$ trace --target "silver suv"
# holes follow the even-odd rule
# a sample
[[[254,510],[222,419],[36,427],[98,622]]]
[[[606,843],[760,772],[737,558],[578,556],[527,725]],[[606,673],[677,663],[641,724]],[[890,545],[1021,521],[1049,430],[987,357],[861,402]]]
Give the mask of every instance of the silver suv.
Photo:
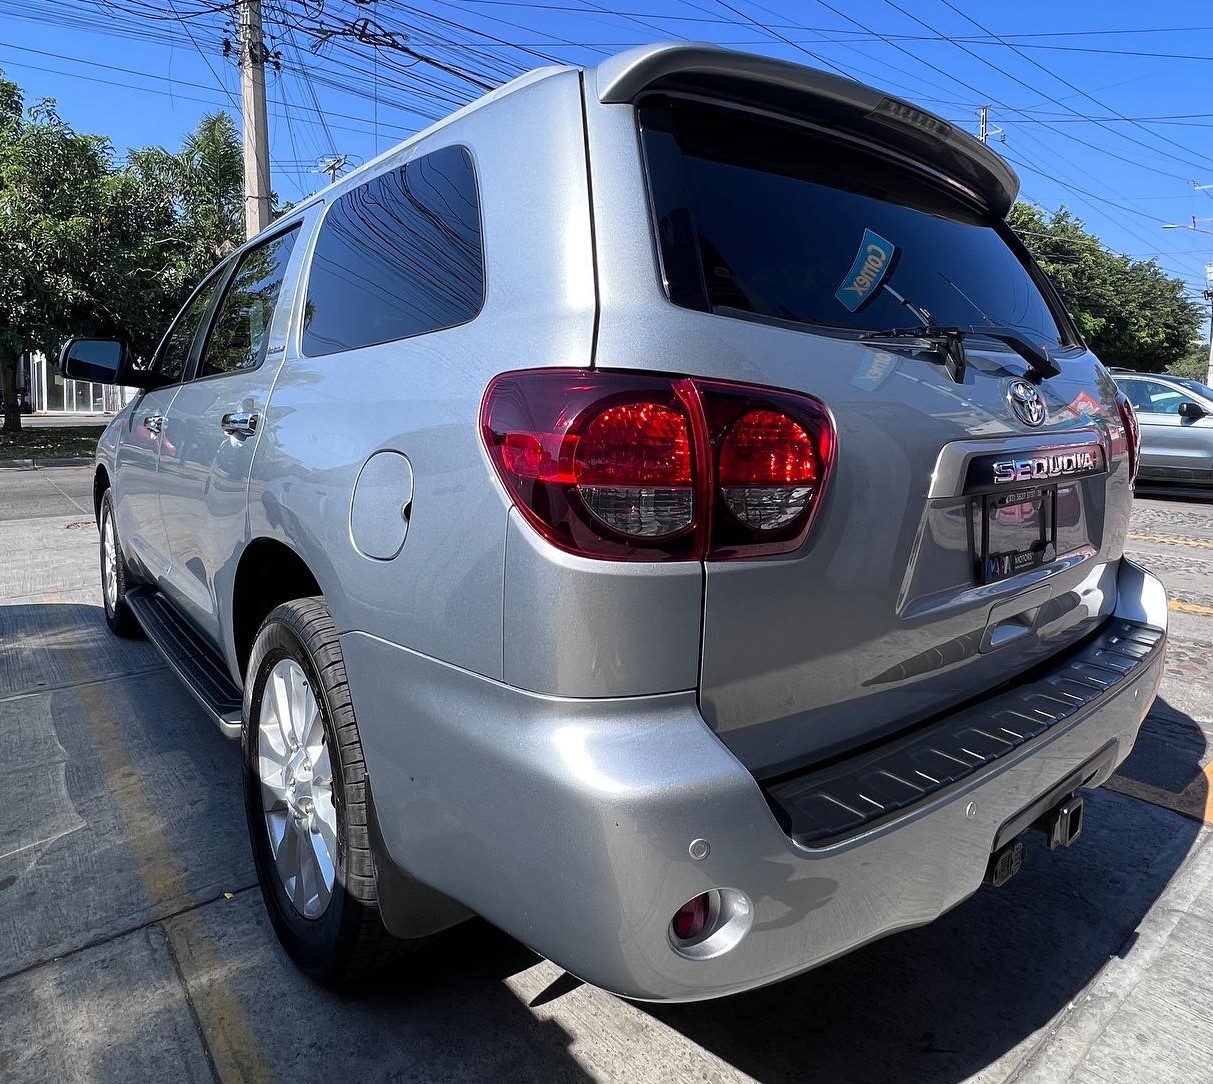
[[[698,46],[632,50],[593,69],[550,68],[519,78],[294,208],[205,278],[145,365],[116,342],[77,340],[63,350],[67,373],[142,389],[99,441],[95,485],[106,620],[119,635],[144,629],[225,733],[242,737],[250,838],[268,911],[287,952],[315,979],[343,984],[476,912],[582,979],[635,999],[692,1000],[753,988],[797,973],[889,932],[926,922],[1019,868],[1029,827],[1068,845],[1082,828],[1081,788],[1100,785],[1129,752],[1161,676],[1168,610],[1160,582],[1123,557],[1137,447],[1134,415],[1004,221],[1018,182],[993,152],[931,113],[845,79],[779,61]]]

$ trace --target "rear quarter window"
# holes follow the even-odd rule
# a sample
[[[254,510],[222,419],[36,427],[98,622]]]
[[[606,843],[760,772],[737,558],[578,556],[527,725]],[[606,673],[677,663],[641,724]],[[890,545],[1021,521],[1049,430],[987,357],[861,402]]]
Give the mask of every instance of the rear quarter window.
[[[1010,327],[1027,333],[1035,342],[1070,345],[1067,329],[1043,291],[1040,274],[1004,224],[964,201],[940,179],[802,125],[726,106],[660,97],[641,104],[639,116],[664,278],[672,301],[724,315],[767,318],[859,332],[918,327],[923,324]]]
[[[324,217],[318,236],[308,280],[302,339],[302,353],[313,357],[394,341],[467,323],[477,315],[484,301],[484,266],[478,186],[470,152],[454,145],[425,155],[342,194]]]

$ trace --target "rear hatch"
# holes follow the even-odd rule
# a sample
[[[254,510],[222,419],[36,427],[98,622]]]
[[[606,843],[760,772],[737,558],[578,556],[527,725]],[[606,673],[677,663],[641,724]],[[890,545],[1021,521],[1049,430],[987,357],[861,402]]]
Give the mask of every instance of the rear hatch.
[[[892,152],[879,118],[842,136],[815,121],[814,102],[775,110],[721,100],[721,86],[711,97],[674,93],[640,95],[637,110],[657,249],[671,306],[662,368],[807,392],[830,408],[837,430],[837,455],[806,545],[787,557],[706,562],[700,694],[703,714],[718,735],[761,778],[774,777],[887,737],[996,688],[1094,630],[1110,613],[1131,495],[1115,385],[1080,340],[1047,283],[992,207],[930,156]],[[906,334],[921,325],[965,329],[951,334]]]

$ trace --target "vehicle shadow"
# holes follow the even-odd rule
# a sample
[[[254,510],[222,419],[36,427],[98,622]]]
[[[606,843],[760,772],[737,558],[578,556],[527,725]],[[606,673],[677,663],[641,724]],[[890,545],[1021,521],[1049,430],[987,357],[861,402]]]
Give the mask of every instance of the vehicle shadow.
[[[649,1016],[757,1080],[947,1084],[981,1074],[1001,1080],[1030,1040],[1077,998],[1107,960],[1128,950],[1137,923],[1167,885],[1199,834],[1200,822],[1125,793],[1105,789],[1087,795],[1086,828],[1074,847],[1049,853],[1041,836],[1028,836],[1025,867],[1004,889],[986,889],[930,926],[892,936],[797,978],[751,993],[706,1003],[644,1007]],[[221,982],[245,1008],[274,1073],[284,1080],[310,1055],[274,1035],[273,1016],[258,1010],[267,989],[290,992],[291,1012],[301,1019],[323,1021],[324,1041],[335,1043],[355,1079],[360,1065],[399,1072],[401,1080],[590,1079],[571,1051],[571,1027],[588,1012],[602,1015],[594,1029],[616,1031],[620,1022],[606,1000],[564,1009],[556,989],[540,1014],[510,986],[538,958],[514,940],[477,920],[450,932],[355,997],[338,997],[299,981],[273,936],[256,891],[242,889],[231,903],[217,900],[192,912],[209,949],[186,974],[195,992]],[[225,882],[241,886],[248,863],[239,790],[238,756],[154,661],[149,645],[109,637],[98,606],[67,603],[0,607],[0,696],[55,689],[46,758],[67,753],[67,783],[89,828],[48,845],[50,851],[106,843],[107,899],[130,899],[149,872],[124,869],[136,858],[155,860],[155,849],[135,846],[111,811],[112,788],[94,762],[117,756],[97,741],[112,733],[130,764],[118,778],[129,788],[137,780],[150,796],[148,809],[190,887],[204,886],[226,865]],[[1191,716],[1160,697],[1123,772],[1136,782],[1204,806],[1208,787],[1199,771],[1209,741]],[[74,900],[82,886],[25,874],[4,895],[27,916],[55,912],[52,891]],[[71,689],[81,681],[93,689],[105,675],[116,678],[90,699],[92,711],[108,715],[113,727],[88,728]],[[99,917],[81,912],[80,941]],[[81,876],[97,877],[96,862],[80,860]],[[46,930],[46,951],[63,935]]]
[[[931,925],[877,941],[852,954],[782,984],[715,1002],[648,1007],[653,1016],[762,1082],[817,1080],[871,1084],[962,1081],[995,1066],[988,1079],[1002,1080],[1031,1046],[1031,1040],[1080,995],[1106,961],[1130,949],[1138,922],[1168,884],[1201,830],[1200,822],[1122,793],[1101,789],[1086,796],[1086,828],[1070,849],[1050,852],[1041,834],[1028,833],[1023,870],[1002,889],[987,888]],[[1126,769],[1174,786],[1183,780],[1193,803],[1207,798],[1207,782],[1200,771],[1208,742],[1195,720],[1160,698],[1156,701]]]

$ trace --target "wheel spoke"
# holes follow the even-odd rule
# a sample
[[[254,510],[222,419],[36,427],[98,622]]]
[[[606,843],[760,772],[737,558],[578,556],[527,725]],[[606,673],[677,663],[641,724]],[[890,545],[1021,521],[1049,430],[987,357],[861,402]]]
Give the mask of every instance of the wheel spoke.
[[[285,827],[280,844],[274,856],[278,871],[283,884],[292,900],[298,904],[298,898],[301,860],[300,835],[299,824],[289,812],[285,817]]]
[[[286,750],[291,750],[296,743],[291,716],[287,683],[287,674],[279,669],[283,664],[278,664],[271,673],[270,680],[272,700],[275,718]]]
[[[332,855],[326,841],[318,831],[308,831],[308,841],[312,856],[311,863],[315,875],[313,879],[313,891],[318,901],[317,913],[321,912],[327,907],[335,872]]]
[[[336,830],[336,812],[333,802],[331,792],[316,792],[314,803],[313,824],[328,851],[330,867],[335,861],[337,851]]]
[[[284,839],[292,819],[290,813],[285,811],[267,811],[265,817],[271,852],[276,862]]]
[[[327,743],[322,736],[319,752],[312,757],[312,775],[314,788],[331,788],[332,778],[332,766]]]
[[[294,739],[300,746],[305,744],[307,723],[305,705],[308,694],[306,678],[301,668],[292,661],[288,665],[288,682],[287,686],[289,699],[290,721]]]
[[[309,756],[314,766],[325,747],[325,738],[322,717],[317,699],[310,687],[305,687],[304,690],[300,736],[302,743],[307,750]]]
[[[258,770],[263,793],[263,809],[267,814],[274,810],[284,809],[288,803],[288,795],[285,764],[279,762],[272,756],[267,756],[264,746],[258,761]]]

